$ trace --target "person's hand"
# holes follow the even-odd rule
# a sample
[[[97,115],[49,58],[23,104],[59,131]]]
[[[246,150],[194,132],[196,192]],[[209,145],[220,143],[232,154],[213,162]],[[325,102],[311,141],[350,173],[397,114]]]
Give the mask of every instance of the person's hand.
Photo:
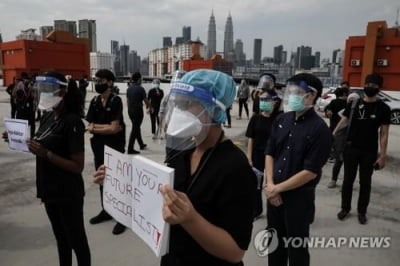
[[[185,193],[177,191],[173,189],[168,185],[163,185],[161,188],[161,192],[164,198],[163,211],[163,217],[165,221],[172,225],[177,224],[181,224],[189,223],[195,215],[196,211],[193,206],[190,200]]]
[[[278,195],[281,191],[279,190],[279,186],[278,186],[274,184],[266,184],[264,187],[264,191],[267,198],[268,199],[272,198]]]
[[[378,170],[384,168],[386,163],[386,156],[379,156],[375,163],[375,165],[379,165],[379,166]]]
[[[45,158],[49,150],[43,147],[39,142],[32,140],[28,140],[27,142],[29,150],[35,155],[41,157],[41,158]]]
[[[333,113],[332,112],[331,110],[327,110],[326,112],[326,116],[329,118],[331,118]]]
[[[282,199],[280,195],[281,194],[277,194],[277,195],[268,199],[268,200],[270,203],[272,205],[276,207],[280,206],[283,202],[282,203]]]
[[[87,131],[91,133],[93,133],[94,125],[93,124],[89,124],[86,128]]]
[[[97,184],[103,184],[103,183],[105,176],[105,169],[106,169],[105,165],[101,165],[93,175],[93,182]]]
[[[9,132],[5,131],[2,133],[2,137],[5,142],[8,142],[8,133]]]

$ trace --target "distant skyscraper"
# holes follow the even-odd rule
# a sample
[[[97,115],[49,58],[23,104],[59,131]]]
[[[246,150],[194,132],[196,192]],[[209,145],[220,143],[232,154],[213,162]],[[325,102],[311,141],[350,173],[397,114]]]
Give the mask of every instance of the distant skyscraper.
[[[214,11],[212,11],[209,22],[208,29],[207,50],[208,48],[207,55],[208,59],[212,57],[212,56],[216,54],[216,27],[215,18],[213,12]]]
[[[185,43],[191,40],[191,26],[184,26],[182,30],[183,43],[184,41]]]
[[[120,48],[120,54],[121,64],[120,68],[121,70],[121,74],[124,76],[128,75],[129,68],[128,70],[129,64],[128,66],[129,58],[129,45],[121,45]]]
[[[309,69],[313,67],[315,62],[315,58],[312,55],[312,48],[308,46],[301,46],[297,48],[296,58],[295,61],[295,67],[299,69]]]
[[[136,51],[133,50],[129,52],[128,66],[128,70],[129,74],[133,74],[135,72],[140,71],[141,58],[138,55]]]
[[[59,31],[67,31],[74,35],[76,38],[77,34],[77,28],[76,23],[75,21],[59,20],[54,20],[54,30]]]
[[[97,39],[96,26],[96,22],[97,21],[93,20],[83,19],[85,20],[79,20],[79,29],[78,36],[81,38],[87,38],[90,40],[89,43],[89,51],[93,52],[97,51]]]
[[[0,54],[0,70],[1,72],[2,64],[2,57]],[[2,35],[0,31],[0,43],[2,43],[3,42],[2,37]]]
[[[243,43],[241,39],[237,39],[235,43],[235,65],[240,66],[246,65],[245,64],[246,57],[243,51]]]
[[[274,63],[279,65],[280,64],[282,63],[282,59],[283,45],[279,45],[279,46],[274,47]]]
[[[0,43],[4,42],[3,41],[2,38],[2,34],[0,32]],[[0,57],[1,59],[1,55]]]
[[[113,70],[116,75],[121,75],[120,72],[120,55],[119,46],[119,42],[114,40],[111,40],[111,46],[112,64]]]
[[[52,26],[41,26],[40,28],[40,32],[42,40],[46,40],[46,36],[52,31],[54,30],[54,27]]]
[[[316,52],[315,53],[315,62],[314,66],[316,67],[320,67],[320,59],[321,55],[319,51],[318,51]]]
[[[183,37],[176,37],[175,41],[175,45],[179,45],[184,43]]]
[[[340,49],[337,49],[333,51],[332,56],[332,63],[338,63],[337,60],[338,54],[340,51]]]
[[[282,51],[282,61],[281,59],[282,64],[286,64],[287,62],[287,51]]]
[[[169,47],[172,46],[172,38],[168,36],[167,37],[163,37],[163,45],[164,49],[165,47]]]
[[[254,39],[253,59],[253,64],[255,65],[259,65],[261,63],[262,49],[262,39]]]
[[[229,13],[226,23],[225,27],[224,38],[224,59],[228,61],[233,62],[234,57],[233,36],[233,24],[231,14]]]

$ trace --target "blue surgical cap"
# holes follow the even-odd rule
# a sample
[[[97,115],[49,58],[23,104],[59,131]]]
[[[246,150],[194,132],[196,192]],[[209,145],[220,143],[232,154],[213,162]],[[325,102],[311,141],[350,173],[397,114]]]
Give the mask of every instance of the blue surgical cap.
[[[211,92],[214,98],[218,100],[225,105],[226,108],[231,106],[234,100],[236,89],[236,85],[232,77],[224,73],[218,71],[206,69],[199,69],[187,73],[182,77],[181,82],[205,89]],[[217,105],[211,106],[208,104],[204,104],[207,109],[212,116],[212,120],[216,123],[221,124],[225,122],[226,118],[226,110],[216,110],[216,108],[219,109]]]

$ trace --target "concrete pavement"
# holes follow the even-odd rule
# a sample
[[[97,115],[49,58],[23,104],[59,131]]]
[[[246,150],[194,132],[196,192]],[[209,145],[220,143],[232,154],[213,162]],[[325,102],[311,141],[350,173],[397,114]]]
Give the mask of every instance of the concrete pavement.
[[[326,186],[329,181],[332,164],[327,164],[324,168],[324,173],[317,190],[316,202],[317,206],[316,218],[311,231],[311,235],[328,237],[372,236],[389,236],[391,241],[390,249],[360,249],[344,247],[340,248],[314,249],[310,250],[312,265],[324,265],[337,266],[350,265],[355,266],[375,265],[386,266],[397,265],[400,258],[400,198],[399,194],[400,183],[399,179],[400,161],[400,126],[391,126],[388,152],[389,156],[387,168],[374,173],[370,206],[368,210],[369,224],[364,226],[359,225],[354,210],[350,218],[343,222],[337,220],[336,215],[340,206],[340,188],[327,190]],[[0,142],[0,265],[8,266],[31,265],[57,265],[58,259],[55,241],[44,208],[36,198],[35,179],[35,161],[32,155],[8,151],[6,143]],[[88,220],[100,210],[98,186],[90,181],[94,169],[92,152],[89,143],[89,133],[86,137],[85,147],[86,151],[84,176],[86,192],[85,203],[85,223],[92,255],[92,265],[158,265],[158,260],[142,241],[129,231],[119,236],[114,236],[111,232],[114,222],[108,222],[97,225],[89,225]],[[151,139],[150,118],[146,115],[142,128],[143,138],[149,147],[141,154],[160,163],[164,157],[164,146]],[[238,146],[245,150],[246,143],[243,134],[248,123],[247,119],[237,120],[237,103],[232,110],[232,128],[225,129],[226,135],[232,138]],[[267,257],[257,257],[252,241],[244,260],[246,265],[267,265]],[[0,87],[0,119],[8,117],[10,112],[9,99],[3,87]],[[253,235],[265,227],[266,221],[264,217],[254,222]],[[127,137],[129,136],[131,125],[125,109],[124,117],[127,124]],[[354,207],[358,196],[358,184],[355,184],[353,202]],[[4,125],[0,122],[0,132],[4,131]],[[88,101],[95,94],[88,92]],[[124,103],[126,95],[121,95]],[[339,177],[340,184],[343,177]]]

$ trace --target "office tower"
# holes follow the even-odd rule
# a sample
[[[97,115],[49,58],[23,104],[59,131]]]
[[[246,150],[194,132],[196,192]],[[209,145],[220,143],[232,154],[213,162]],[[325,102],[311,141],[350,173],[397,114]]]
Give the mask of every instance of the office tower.
[[[182,32],[183,42],[185,43],[190,41],[191,39],[191,26],[183,26]]]
[[[273,59],[274,57],[274,63],[279,65],[280,64],[282,63],[282,59],[283,45],[279,45],[279,46],[274,47],[274,54]]]
[[[320,59],[321,55],[319,51],[315,52],[315,60],[314,67],[320,67]]]
[[[75,21],[59,20],[54,20],[54,30],[59,31],[67,31],[74,35],[76,38],[77,34],[77,28],[76,23]]]
[[[287,51],[282,51],[282,55],[281,62],[282,64],[286,64],[287,62]]]
[[[128,67],[128,71],[131,75],[132,74],[135,72],[141,71],[140,70],[141,59],[140,56],[136,53],[138,52],[133,50],[129,52]]]
[[[41,26],[40,29],[40,33],[42,40],[46,40],[46,36],[52,31],[54,30],[54,27],[52,26]]]
[[[340,49],[337,49],[333,51],[332,56],[332,63],[337,63],[337,60],[338,54],[340,51]]]
[[[295,67],[298,69],[304,69],[308,70],[314,67],[315,59],[313,55],[312,57],[312,48],[308,46],[301,46],[297,48],[296,58],[295,63]]]
[[[235,65],[240,66],[245,66],[246,56],[243,51],[243,43],[241,39],[237,39],[235,43]]]
[[[113,71],[117,76],[121,75],[120,72],[120,55],[119,46],[119,42],[114,40],[111,40],[111,46],[112,64]]]
[[[214,11],[212,11],[209,22],[208,29],[207,50],[208,48],[207,54],[207,58],[209,59],[216,54],[216,27],[215,18],[213,12]]]
[[[0,43],[2,43],[3,42],[2,37],[1,31],[0,33]],[[1,55],[0,57],[1,59]]]
[[[1,73],[2,63],[2,57],[0,52],[0,71]],[[2,35],[0,31],[0,43],[4,42],[2,40]]]
[[[225,27],[224,38],[224,59],[227,61],[233,62],[234,56],[233,37],[233,26],[231,14],[229,13],[226,23]]]
[[[253,59],[253,64],[255,65],[259,65],[261,63],[262,49],[262,39],[254,39]]]
[[[183,37],[176,37],[175,44],[175,45],[179,45],[184,43]]]
[[[120,46],[120,58],[121,66],[120,64],[121,74],[124,76],[128,75],[128,71],[129,71],[128,67],[129,67],[128,63],[129,59],[129,45],[125,45],[125,44]]]
[[[79,29],[78,36],[81,38],[88,38],[89,40],[89,51],[92,52],[97,51],[97,44],[96,25],[96,21],[94,20],[82,19],[84,20],[79,20]]]
[[[167,37],[163,37],[163,45],[164,49],[165,47],[169,47],[172,46],[172,38],[168,36]]]

